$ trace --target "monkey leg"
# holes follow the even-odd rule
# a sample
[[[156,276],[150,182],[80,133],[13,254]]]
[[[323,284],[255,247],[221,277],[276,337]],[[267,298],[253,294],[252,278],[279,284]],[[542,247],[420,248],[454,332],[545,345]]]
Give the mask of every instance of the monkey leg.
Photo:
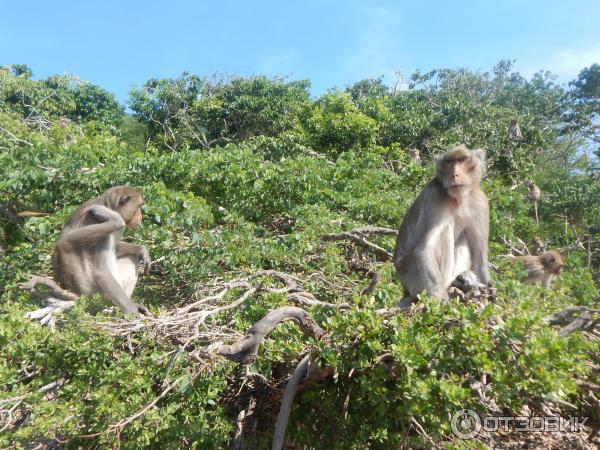
[[[471,264],[472,264],[470,251],[466,241],[460,238],[455,248],[454,257],[454,262],[452,272],[452,276],[445,281],[449,284],[454,283],[457,278],[463,273],[471,271]],[[476,278],[475,274],[471,274]]]
[[[138,257],[131,255],[127,255],[117,259],[117,271],[114,275],[116,280],[129,299],[131,297],[138,280],[138,272],[137,268],[138,264]]]
[[[111,301],[122,310],[124,314],[131,314],[137,317],[142,313],[147,313],[148,311],[144,305],[132,302],[125,291],[110,271],[106,270],[96,272],[94,279],[99,291],[103,297]],[[131,268],[137,271],[136,263],[130,262],[126,262],[118,263],[118,267],[124,267],[128,274],[122,279],[131,281]],[[133,291],[133,286],[130,290]]]
[[[399,275],[402,284],[408,294],[401,302],[402,304],[407,303],[406,298],[413,299],[419,294],[425,291],[430,295],[444,301],[448,301],[448,296],[447,289],[444,283],[445,281],[443,276],[439,269],[434,255],[426,252],[416,252],[411,255],[407,255],[408,260],[404,262],[405,271]]]
[[[119,242],[116,247],[116,255],[118,259],[122,257],[129,256],[133,256],[136,260],[138,265],[143,269],[145,273],[149,273],[150,268],[151,264],[151,259],[148,251],[145,246],[127,243],[125,242]]]
[[[408,297],[413,299],[424,290],[430,295],[444,301],[449,299],[447,290],[455,276],[455,252],[454,233],[453,229],[449,224],[443,223],[429,231],[418,246],[404,256],[396,264],[397,273]]]

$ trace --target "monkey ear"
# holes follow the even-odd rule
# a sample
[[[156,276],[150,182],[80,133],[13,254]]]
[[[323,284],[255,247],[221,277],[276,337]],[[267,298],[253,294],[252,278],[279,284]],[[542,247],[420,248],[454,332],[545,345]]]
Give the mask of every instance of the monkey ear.
[[[485,151],[481,149],[475,149],[477,150],[472,150],[473,155],[477,157],[479,159],[484,163],[485,163]]]
[[[129,195],[125,195],[125,196],[120,197],[118,203],[119,205],[123,205],[127,203],[131,198],[133,196]]]

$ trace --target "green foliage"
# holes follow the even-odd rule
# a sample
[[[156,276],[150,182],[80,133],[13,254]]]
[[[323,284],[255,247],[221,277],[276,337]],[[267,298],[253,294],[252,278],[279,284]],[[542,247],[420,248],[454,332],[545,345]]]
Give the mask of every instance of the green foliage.
[[[334,155],[352,148],[367,147],[374,144],[377,130],[377,122],[361,112],[353,102],[349,94],[334,90],[325,94],[315,103],[313,113],[308,117],[306,125],[310,143],[316,148],[324,150],[326,153]]]
[[[173,150],[192,147],[208,147],[233,141],[238,142],[254,136],[273,136],[293,128],[308,103],[308,93],[309,83],[305,81],[296,81],[286,82],[282,79],[268,79],[264,77],[234,78],[228,81],[200,77],[185,72],[178,79],[151,79],[140,89],[132,89],[131,94],[130,106],[138,120],[146,126],[151,140],[157,145]]]
[[[36,81],[31,78],[33,72],[26,66],[18,65],[9,67],[0,67],[0,111],[10,111],[17,114],[28,122],[46,128],[56,123],[57,119],[62,116],[80,123],[95,122],[100,129],[112,130],[121,123],[124,117],[124,109],[116,100],[113,94],[97,86],[70,75],[56,75],[43,80]]]
[[[310,312],[328,334],[329,342],[314,342],[289,323],[281,325],[267,338],[250,370],[274,384],[284,381],[307,348],[334,374],[297,396],[288,433],[293,444],[324,448],[363,448],[428,447],[429,443],[411,431],[416,419],[432,438],[453,445],[449,421],[452,412],[469,406],[483,413],[485,408],[469,383],[486,375],[490,381],[486,394],[502,408],[515,413],[531,399],[559,399],[577,403],[582,415],[589,414],[577,397],[576,378],[591,378],[584,361],[598,357],[597,348],[577,333],[563,339],[542,318],[571,304],[598,307],[600,254],[598,245],[600,184],[591,159],[574,163],[575,153],[564,148],[591,136],[571,135],[563,125],[577,104],[594,105],[598,96],[593,84],[596,66],[586,69],[569,89],[554,84],[551,74],[541,73],[528,80],[512,70],[511,62],[502,62],[489,73],[445,69],[413,76],[408,89],[393,93],[380,79],[359,81],[345,91],[333,90],[316,99],[309,98],[309,82],[256,77],[227,79],[203,78],[185,73],[177,79],[152,79],[130,94],[131,116],[104,90],[66,75],[35,81],[29,68],[17,65],[0,69],[0,206],[50,213],[17,225],[0,212],[0,400],[24,397],[16,411],[26,411],[21,423],[0,435],[0,447],[22,446],[43,438],[56,438],[84,448],[224,448],[233,434],[238,395],[264,386],[245,376],[244,369],[222,359],[198,360],[177,353],[182,343],[154,339],[152,333],[135,333],[130,341],[100,333],[93,324],[115,318],[102,310],[107,304],[98,297],[81,299],[75,309],[64,314],[56,334],[23,316],[40,304],[16,286],[31,274],[51,274],[51,248],[69,214],[80,204],[118,183],[144,187],[144,226],[124,238],[147,246],[153,258],[161,258],[162,273],[142,277],[133,297],[157,313],[191,302],[200,287],[262,269],[277,269],[298,275],[307,290],[323,301],[350,303],[349,311],[315,307]],[[498,268],[492,275],[498,294],[497,302],[480,305],[422,299],[414,313],[385,319],[374,311],[395,305],[403,294],[390,262],[380,262],[347,242],[322,242],[321,236],[363,225],[397,227],[420,189],[433,175],[430,158],[458,142],[485,148],[490,165],[484,187],[491,205],[490,261]],[[506,241],[518,246],[519,238],[533,250],[536,239],[566,250],[566,268],[549,291],[519,283],[524,270],[506,258]],[[254,294],[242,307],[215,318],[240,334],[275,307],[287,305],[283,294]],[[273,417],[262,411],[251,439],[256,448],[268,447]],[[531,177],[542,189],[539,226],[521,181]],[[354,270],[357,262],[382,275],[372,296],[359,294],[368,281]],[[519,118],[525,141],[509,143],[506,129],[511,118]],[[165,383],[175,386],[142,415],[121,428],[108,428],[143,410],[162,393]],[[64,378],[64,385],[49,394],[37,392],[40,387]],[[424,164],[410,162],[408,148],[419,148]],[[372,237],[379,246],[392,250],[393,237]],[[595,112],[587,107],[576,111],[593,122]],[[72,119],[64,129],[56,121],[62,116]],[[202,336],[197,346],[211,344]],[[589,252],[579,244],[590,240]]]

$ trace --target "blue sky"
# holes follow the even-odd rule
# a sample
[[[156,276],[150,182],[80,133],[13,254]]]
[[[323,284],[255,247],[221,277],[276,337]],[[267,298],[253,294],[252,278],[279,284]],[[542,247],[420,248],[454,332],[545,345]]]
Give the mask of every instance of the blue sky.
[[[547,69],[558,75],[561,83],[574,79],[580,69],[600,60],[600,0],[544,1],[533,0],[471,1],[328,1],[324,0],[284,1],[126,1],[2,1],[0,5],[0,64],[24,63],[30,66],[37,77],[68,72],[113,91],[122,102],[133,84],[141,86],[148,78],[175,77],[185,70],[200,75],[219,73],[238,75],[260,74],[312,80],[312,94],[317,95],[334,86],[343,87],[361,79],[383,75],[390,84],[397,69],[408,75],[417,68],[423,71],[441,67],[467,67],[477,70],[488,70],[501,59],[516,59],[516,69],[528,76],[540,69]]]

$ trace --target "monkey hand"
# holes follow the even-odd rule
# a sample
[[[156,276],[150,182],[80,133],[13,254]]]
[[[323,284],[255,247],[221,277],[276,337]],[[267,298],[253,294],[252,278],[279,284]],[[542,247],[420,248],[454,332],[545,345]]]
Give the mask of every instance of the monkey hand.
[[[474,272],[470,271],[466,271],[459,274],[456,278],[452,284],[452,287],[456,288],[465,293],[472,291],[478,291],[481,289],[486,287],[486,285],[480,282],[477,276]]]
[[[146,247],[144,246],[140,246],[140,250],[138,256],[139,262],[138,266],[138,270],[142,273],[148,274],[150,272],[151,266],[151,259],[148,251]]]
[[[120,227],[125,227],[125,223],[123,219],[120,214],[102,205],[93,205],[89,210],[94,219],[100,223],[112,221],[113,222]]]

